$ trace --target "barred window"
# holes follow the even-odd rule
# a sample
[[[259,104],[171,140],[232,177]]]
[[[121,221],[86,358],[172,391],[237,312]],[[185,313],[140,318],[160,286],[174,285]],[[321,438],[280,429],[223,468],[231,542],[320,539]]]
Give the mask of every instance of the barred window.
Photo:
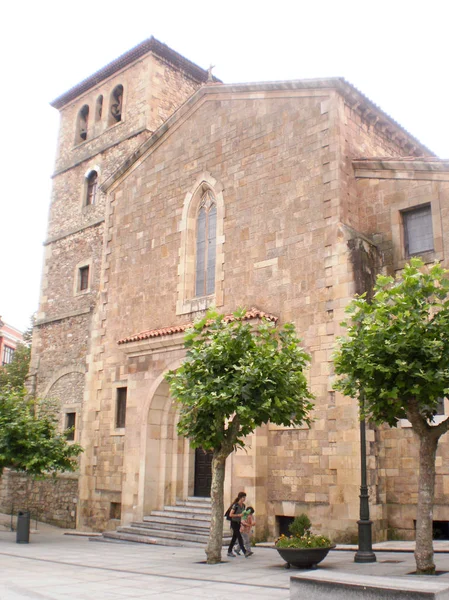
[[[404,231],[405,251],[407,256],[411,256],[435,250],[434,249],[432,219],[431,208],[430,204],[407,210],[402,212]]]
[[[216,239],[216,233],[217,213],[215,200],[211,191],[207,190],[203,195],[200,203],[197,220],[196,263],[195,293],[197,297],[213,294],[215,290]]]

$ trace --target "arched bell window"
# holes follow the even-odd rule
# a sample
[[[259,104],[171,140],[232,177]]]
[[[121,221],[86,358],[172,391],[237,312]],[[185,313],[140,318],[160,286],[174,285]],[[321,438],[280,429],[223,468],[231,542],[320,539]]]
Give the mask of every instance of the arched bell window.
[[[196,244],[195,297],[206,296],[214,293],[215,289],[216,240],[217,220],[217,211],[215,199],[211,191],[207,189],[202,196],[197,215]]]
[[[111,94],[110,101],[110,106],[109,125],[112,125],[122,120],[123,93],[124,90],[122,84],[116,86],[113,90]]]
[[[80,110],[78,114],[77,131],[77,142],[82,142],[86,140],[88,135],[89,105],[84,105]]]

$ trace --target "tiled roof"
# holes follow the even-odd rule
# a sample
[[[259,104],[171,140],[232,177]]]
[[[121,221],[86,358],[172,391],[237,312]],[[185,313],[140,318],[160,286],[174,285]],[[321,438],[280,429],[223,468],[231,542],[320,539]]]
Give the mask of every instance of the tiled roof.
[[[180,325],[155,329],[145,331],[123,339],[119,340],[117,344],[124,344],[159,337],[181,333],[192,327],[194,325],[193,321]],[[278,317],[274,315],[261,311],[253,307],[245,313],[242,320],[262,319],[262,318],[275,323],[278,321]],[[233,321],[236,319],[234,315],[230,314],[224,317],[224,321],[229,322]]]
[[[50,105],[55,108],[59,109],[91,88],[98,84],[129,64],[148,53],[152,52],[176,67],[182,70],[196,81],[201,82],[206,82],[208,78],[208,71],[201,68],[152,36],[120,56],[104,67],[92,75],[85,79],[51,102]],[[219,82],[221,81],[214,77],[214,81]]]

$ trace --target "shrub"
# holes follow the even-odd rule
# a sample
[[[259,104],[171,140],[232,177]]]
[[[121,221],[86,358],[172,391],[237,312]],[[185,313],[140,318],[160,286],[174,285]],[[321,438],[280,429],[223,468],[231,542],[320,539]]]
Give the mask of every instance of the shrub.
[[[293,536],[297,537],[301,537],[309,533],[312,525],[310,520],[308,516],[304,513],[296,517],[292,523],[288,527],[289,531]]]
[[[311,533],[311,522],[307,515],[303,513],[299,516],[295,518],[293,522],[289,525],[289,530],[292,535],[290,536],[281,535],[275,542],[276,547],[281,548],[321,548],[333,546],[331,540],[325,536],[321,535],[315,535]]]

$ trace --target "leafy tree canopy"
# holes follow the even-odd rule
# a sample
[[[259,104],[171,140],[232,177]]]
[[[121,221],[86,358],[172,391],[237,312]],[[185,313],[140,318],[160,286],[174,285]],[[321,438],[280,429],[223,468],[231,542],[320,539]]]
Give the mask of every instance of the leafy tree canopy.
[[[51,411],[45,410],[45,405],[37,405],[26,397],[24,389],[13,389],[1,388],[0,393],[0,475],[5,467],[25,472],[35,477],[39,477],[64,471],[74,471],[77,467],[76,457],[82,452],[82,448],[77,444],[68,444],[65,434],[58,433],[56,418],[52,415]]]
[[[0,391],[4,391],[8,388],[19,390],[25,385],[25,381],[28,374],[31,354],[31,348],[25,344],[19,344],[14,353],[11,363],[1,366],[0,367]]]
[[[424,272],[422,260],[413,257],[398,278],[378,276],[372,301],[368,302],[364,296],[355,298],[347,307],[351,321],[343,323],[347,328],[347,337],[340,339],[340,346],[335,358],[335,372],[341,376],[334,387],[350,397],[364,397],[363,409],[366,416],[378,423],[385,422],[394,427],[400,418],[410,418],[410,409],[415,407],[416,416],[430,422],[436,411],[439,399],[449,394],[449,288],[448,271],[437,264]]]
[[[271,322],[265,321],[255,325],[244,320],[245,310],[238,310],[231,321],[218,313],[210,312],[187,332],[185,339],[187,354],[186,360],[180,368],[167,374],[172,394],[181,404],[181,413],[178,428],[179,434],[189,438],[193,446],[216,451],[226,448],[226,455],[236,448],[244,446],[244,438],[258,426],[269,421],[281,425],[309,423],[309,413],[313,406],[311,402],[313,396],[308,390],[304,369],[310,358],[301,347],[292,324],[288,324],[279,330]]]

